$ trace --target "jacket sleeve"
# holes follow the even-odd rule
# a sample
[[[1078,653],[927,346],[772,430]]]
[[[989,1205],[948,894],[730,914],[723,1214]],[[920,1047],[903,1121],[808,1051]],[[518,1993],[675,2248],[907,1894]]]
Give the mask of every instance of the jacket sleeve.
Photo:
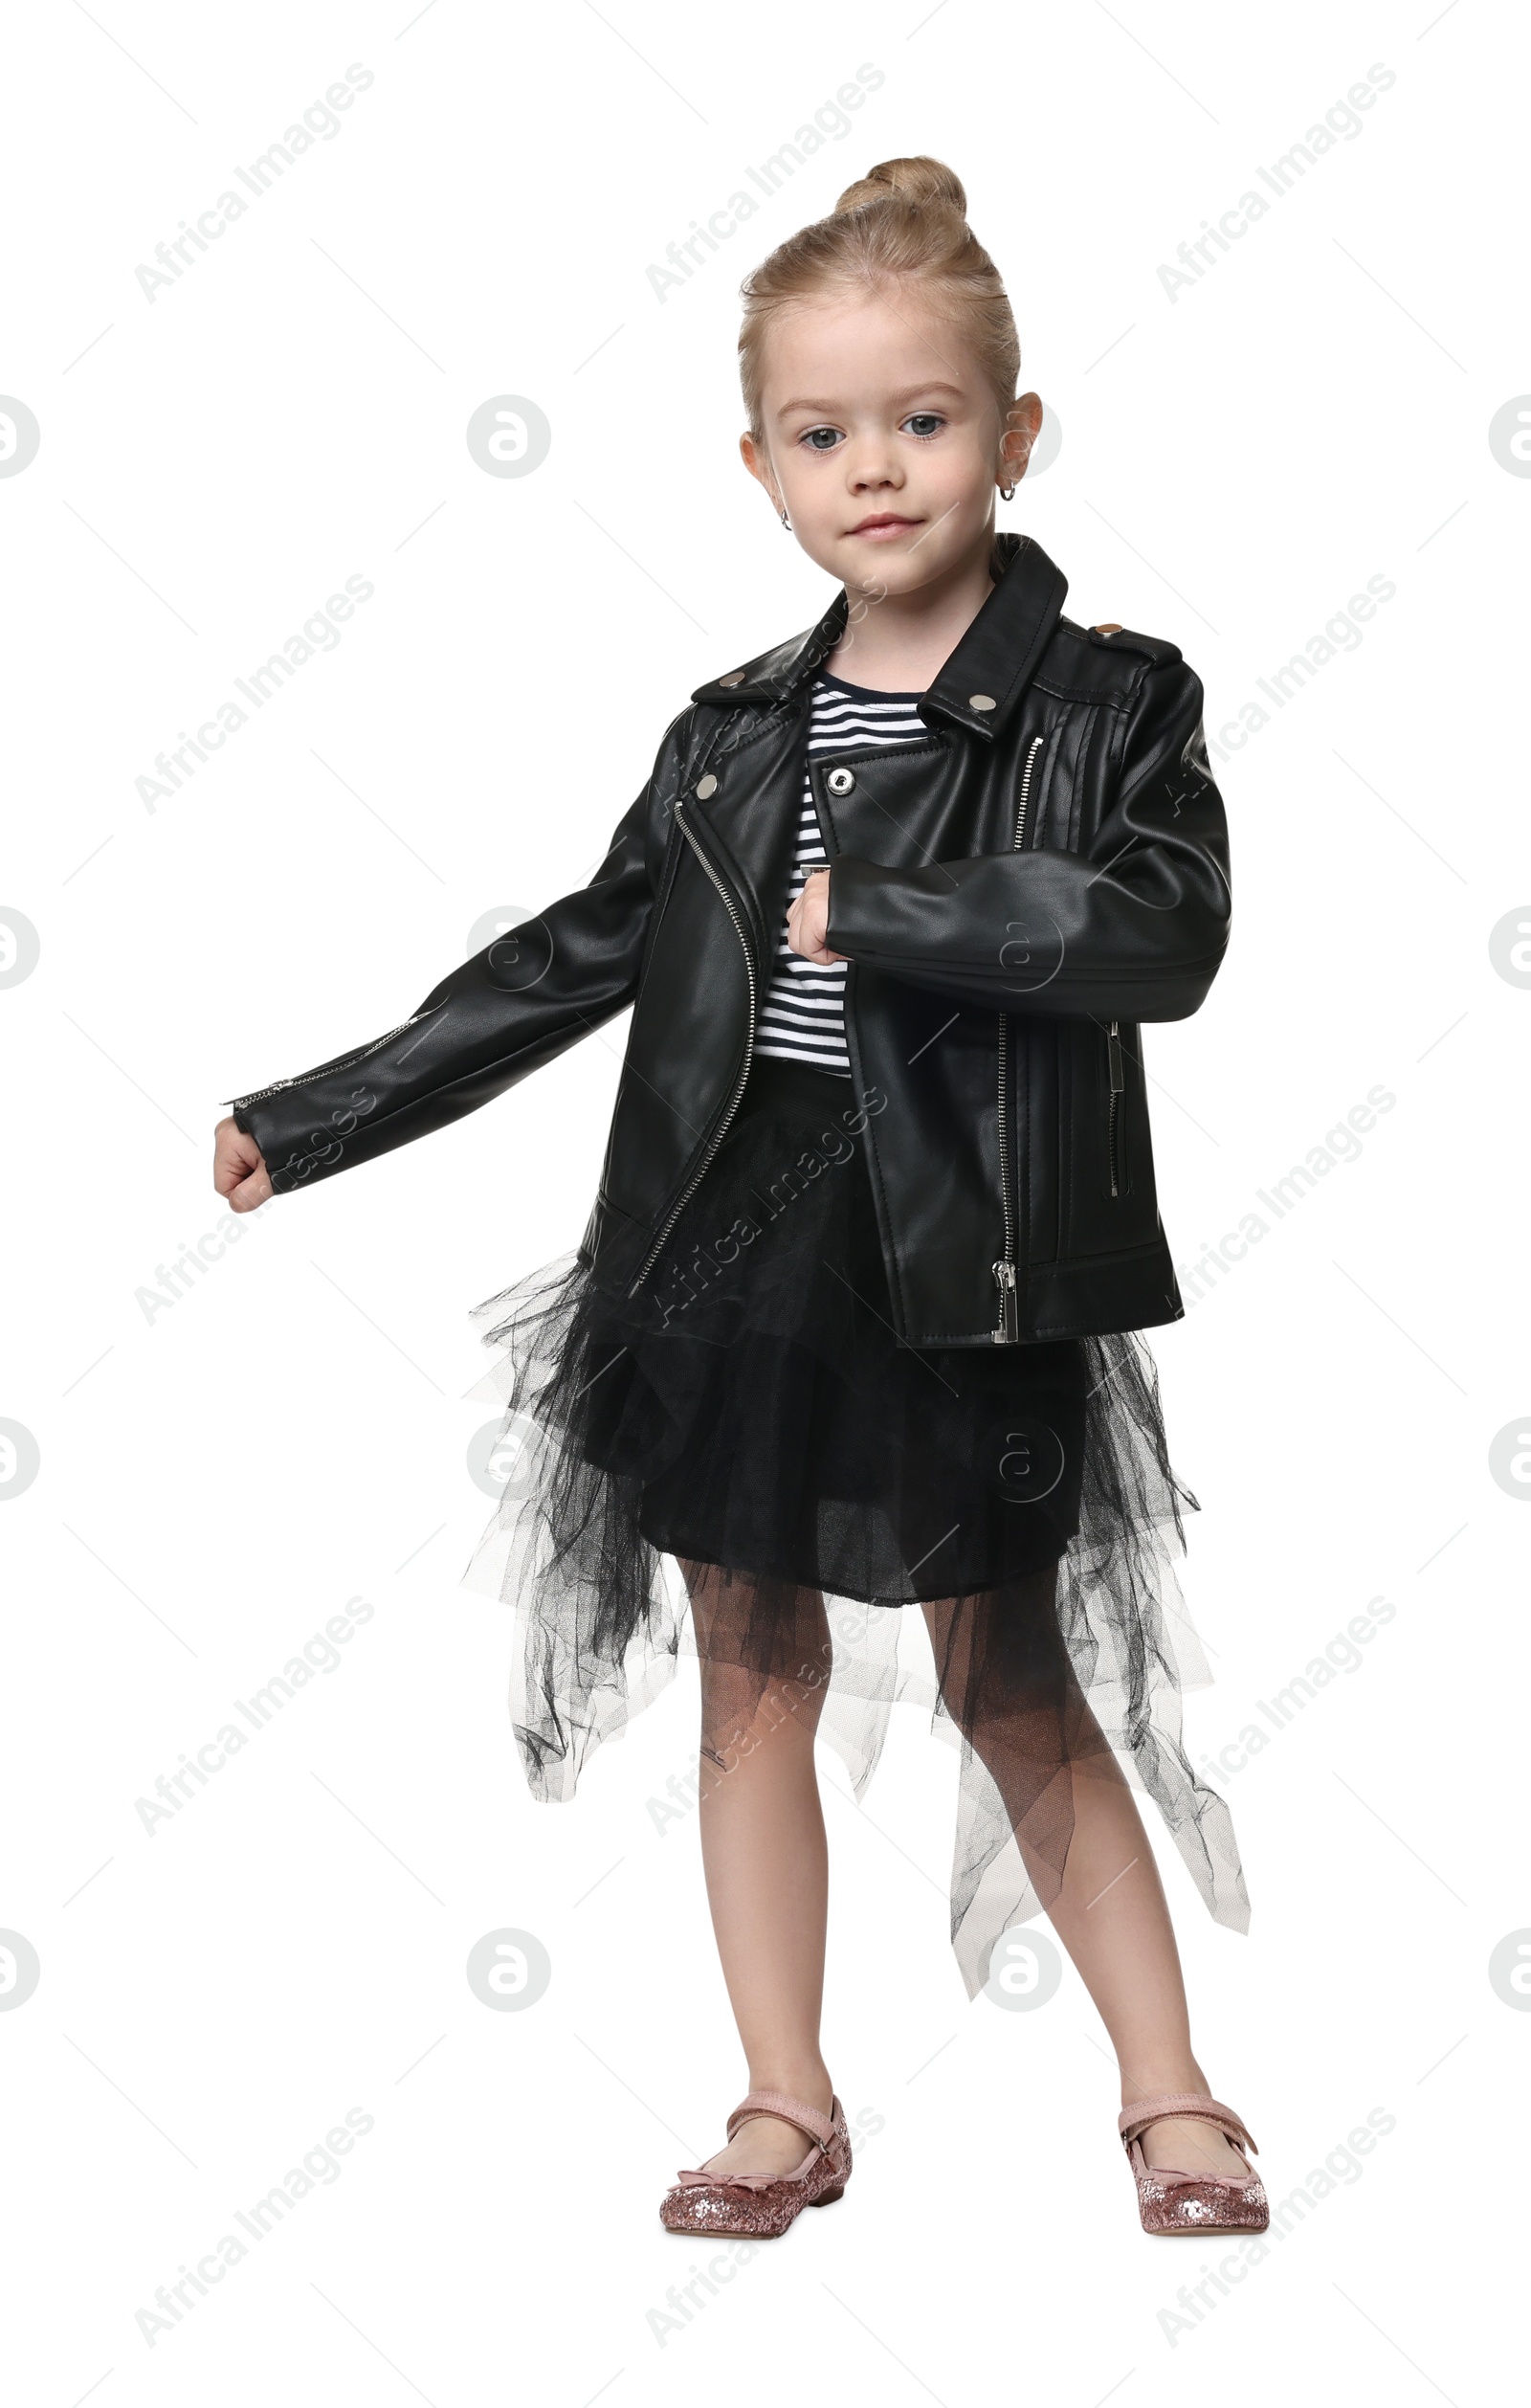
[[[283,1193],[433,1132],[490,1101],[632,1003],[636,993],[669,825],[669,813],[654,807],[668,754],[663,746],[654,775],[620,822],[605,858],[588,882],[499,938],[440,980],[401,1026],[344,1055],[228,1103],[237,1124],[259,1147],[276,1191]]]
[[[1229,942],[1231,917],[1228,834],[1222,798],[1210,773],[1202,725],[1203,688],[1194,672],[1180,658],[1149,666],[1130,707],[1110,802],[1084,852],[1043,847],[901,868],[843,855],[831,867],[828,948],[959,1002],[1024,1013],[1141,1021],[1179,1019],[1198,1010]]]

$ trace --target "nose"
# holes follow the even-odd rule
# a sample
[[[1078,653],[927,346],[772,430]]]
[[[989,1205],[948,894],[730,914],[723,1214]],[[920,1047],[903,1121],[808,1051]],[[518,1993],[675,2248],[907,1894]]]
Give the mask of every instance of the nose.
[[[845,452],[848,491],[858,496],[901,488],[903,474],[896,451],[885,436],[877,435],[854,439]]]

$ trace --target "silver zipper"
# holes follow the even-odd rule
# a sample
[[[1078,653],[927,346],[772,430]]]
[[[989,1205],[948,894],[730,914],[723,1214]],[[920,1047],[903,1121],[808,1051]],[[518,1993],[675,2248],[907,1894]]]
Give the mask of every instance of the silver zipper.
[[[1119,1193],[1118,1157],[1119,1098],[1124,1089],[1125,1081],[1118,1020],[1113,1019],[1107,1032],[1110,1090],[1108,1115],[1108,1160],[1111,1194],[1115,1198]]]
[[[994,1344],[1018,1341],[1018,1304],[1014,1221],[1010,1183],[1007,1103],[1007,1060],[1009,1014],[1001,1011],[998,1016],[998,1137],[1005,1236],[1003,1259],[990,1266],[999,1290],[1000,1323],[991,1334]],[[1023,773],[1011,851],[1021,850],[1025,834],[1030,789],[1036,753],[1045,739],[1040,733],[1031,741]]]
[[[748,990],[748,1023],[743,1065],[730,1102],[699,1165],[671,1210],[627,1293],[633,1296],[648,1277],[686,1202],[696,1189],[718,1149],[737,1111],[751,1067],[757,1014],[757,984],[753,959],[745,928],[728,888],[713,867],[681,815],[681,798],[673,804],[675,819],[723,903],[743,949]]]
[[[241,1108],[283,1090],[304,1083],[315,1078],[345,1070],[378,1051],[428,1014],[421,1010],[393,1029],[349,1056],[340,1058],[290,1078],[279,1080],[261,1089],[225,1101],[231,1108]]]

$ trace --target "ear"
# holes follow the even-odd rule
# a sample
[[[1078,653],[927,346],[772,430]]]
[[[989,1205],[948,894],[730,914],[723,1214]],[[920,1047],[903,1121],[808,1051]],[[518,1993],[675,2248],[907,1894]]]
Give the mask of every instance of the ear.
[[[1043,415],[1043,407],[1039,396],[1033,390],[1019,398],[1009,411],[1001,445],[1001,460],[1009,481],[1017,481],[1024,476],[1031,452],[1039,434]]]
[[[744,432],[740,438],[740,453],[745,467],[767,493],[775,509],[780,513],[784,505],[767,459],[762,447],[757,445],[751,434]]]

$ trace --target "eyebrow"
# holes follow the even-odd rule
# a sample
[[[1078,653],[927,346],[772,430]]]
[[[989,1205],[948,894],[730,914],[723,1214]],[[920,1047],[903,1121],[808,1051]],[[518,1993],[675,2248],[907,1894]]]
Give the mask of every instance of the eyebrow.
[[[919,396],[936,393],[949,393],[960,399],[965,397],[963,388],[943,380],[931,380],[915,385],[893,396],[895,404],[907,402]],[[834,402],[810,398],[795,398],[781,404],[775,414],[781,418],[796,411],[809,411],[832,415],[835,413],[837,406]]]

